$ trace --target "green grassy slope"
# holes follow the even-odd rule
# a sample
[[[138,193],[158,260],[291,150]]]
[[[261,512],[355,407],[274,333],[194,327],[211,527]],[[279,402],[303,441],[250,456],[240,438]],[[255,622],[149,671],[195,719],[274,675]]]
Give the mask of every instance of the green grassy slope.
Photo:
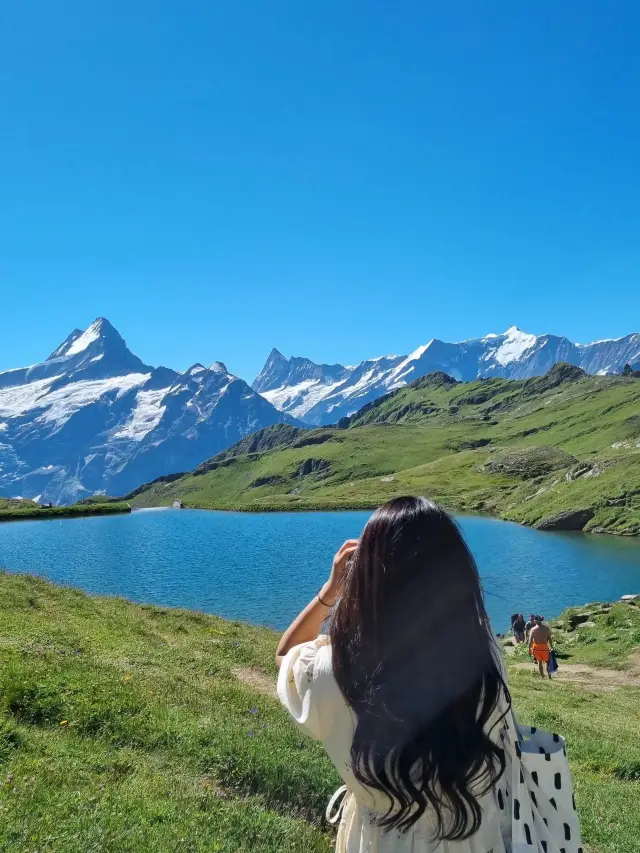
[[[4,499],[0,498],[0,521],[58,518],[120,513],[127,513],[132,510],[126,501],[114,501],[107,503],[92,500],[66,506],[42,507],[33,501],[23,500]]]
[[[287,851],[329,852],[328,838],[316,825],[337,778],[319,747],[300,737],[273,699],[275,637],[270,632],[198,614],[135,605],[116,599],[94,598],[29,577],[0,575],[0,813],[0,849],[20,853],[126,853],[176,851],[280,853]],[[263,672],[265,694],[241,680],[240,675]]]
[[[273,696],[275,633],[191,612],[136,605],[117,599],[93,597],[34,578],[0,574],[0,849],[20,853],[171,853],[245,853],[330,853],[333,836],[321,820],[326,802],[340,780],[321,748],[297,732]],[[635,806],[640,794],[640,689],[630,686],[604,691],[542,680],[514,665],[510,678],[514,699],[522,721],[559,730],[567,736],[587,850],[602,853],[640,853],[640,816]],[[615,641],[609,643],[614,654],[620,651]]]
[[[640,379],[632,377],[590,377],[567,365],[558,365],[544,377],[528,380],[481,380],[471,383],[455,383],[442,374],[433,374],[366,407],[336,427],[304,431],[292,430],[290,436],[265,430],[252,439],[256,451],[245,444],[224,452],[191,473],[170,482],[158,482],[139,490],[132,502],[138,506],[168,505],[175,497],[194,507],[263,510],[371,507],[397,494],[425,493],[453,509],[487,512],[533,525],[565,510],[584,509],[593,514],[585,529],[606,532],[636,534],[640,532]]]

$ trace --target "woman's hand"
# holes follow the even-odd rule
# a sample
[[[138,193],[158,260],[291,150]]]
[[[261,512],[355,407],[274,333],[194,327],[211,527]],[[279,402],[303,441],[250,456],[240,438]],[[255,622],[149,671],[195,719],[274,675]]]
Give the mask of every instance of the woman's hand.
[[[323,623],[327,617],[327,607],[333,606],[341,591],[349,561],[353,556],[358,546],[359,540],[353,539],[346,541],[335,555],[330,576],[328,580],[314,598],[293,622],[281,638],[276,654],[276,665],[280,668],[284,657],[293,646],[315,639],[318,635]]]
[[[359,543],[359,539],[351,539],[344,542],[334,557],[331,573],[329,579],[323,588],[323,599],[325,599],[325,594],[334,599],[340,594],[349,563],[356,551]]]

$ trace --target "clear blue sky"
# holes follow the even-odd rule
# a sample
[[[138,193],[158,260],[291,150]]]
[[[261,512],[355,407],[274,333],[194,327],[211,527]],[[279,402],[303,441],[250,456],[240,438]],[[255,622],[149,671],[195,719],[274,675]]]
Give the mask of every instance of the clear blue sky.
[[[274,0],[235,2],[144,0],[22,0],[3,4],[0,19],[0,370],[43,359],[75,326],[85,327],[98,315],[108,316],[140,358],[178,368],[219,359],[245,378],[253,378],[272,346],[317,360],[351,362],[386,352],[407,352],[434,336],[454,340],[518,325],[528,331],[561,333],[580,341],[640,331],[640,4],[636,1],[453,0],[440,4],[419,0]]]

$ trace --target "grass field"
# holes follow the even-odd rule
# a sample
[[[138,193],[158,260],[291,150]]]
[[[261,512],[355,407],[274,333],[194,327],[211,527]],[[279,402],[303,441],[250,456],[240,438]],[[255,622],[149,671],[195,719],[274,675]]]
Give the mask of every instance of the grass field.
[[[186,506],[259,511],[293,509],[370,508],[400,493],[425,493],[452,509],[488,513],[534,525],[565,511],[586,510],[589,516],[584,530],[632,535],[640,533],[640,378],[584,376],[578,369],[559,364],[544,377],[519,381],[497,379],[458,384],[437,373],[374,403],[336,427],[311,430],[272,427],[216,457],[182,478],[155,482],[129,496],[135,506],[167,505],[179,497]]]
[[[191,612],[136,605],[117,599],[92,597],[30,577],[0,574],[0,850],[18,853],[205,853],[274,853],[284,851],[330,853],[333,835],[321,821],[326,801],[340,780],[320,747],[296,732],[273,696],[275,635],[270,631]],[[516,705],[522,720],[561,731],[567,736],[587,849],[601,853],[640,853],[640,689],[634,686],[602,690],[593,685],[541,681],[514,656],[510,678]],[[599,633],[595,642],[568,643],[578,651],[605,643],[622,670],[639,640],[626,623],[638,617],[632,606],[611,611],[614,624],[580,629]]]
[[[123,501],[107,503],[93,502],[82,503],[66,506],[42,507],[31,501],[20,501],[0,498],[0,522],[5,521],[35,519],[45,519],[65,517],[74,517],[118,513],[127,513],[131,511],[129,504]]]
[[[587,664],[617,668],[624,672],[632,668],[640,671],[640,606],[628,605],[620,603],[610,607],[606,605],[592,605],[580,608],[572,608],[565,612],[561,618],[552,623],[555,634],[555,647],[568,663]],[[578,625],[574,630],[570,630],[569,620],[576,616],[586,617],[587,621]]]

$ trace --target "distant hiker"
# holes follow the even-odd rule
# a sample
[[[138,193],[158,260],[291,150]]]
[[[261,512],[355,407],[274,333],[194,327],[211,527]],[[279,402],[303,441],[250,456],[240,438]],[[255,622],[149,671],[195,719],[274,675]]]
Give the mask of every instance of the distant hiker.
[[[526,623],[525,627],[525,631],[526,641],[529,641],[531,631],[535,627],[536,623],[536,618],[535,614],[530,614],[529,620]]]
[[[546,665],[549,663],[550,659],[552,635],[550,629],[542,621],[541,617],[537,616],[535,625],[531,631],[529,639],[529,651],[538,667],[540,675],[544,678]],[[547,674],[551,679],[551,673]]]
[[[516,618],[512,621],[512,628],[515,640],[517,644],[524,643],[525,641],[525,634],[526,626],[523,614],[516,614]]]
[[[518,792],[512,787],[518,776],[506,771],[508,754],[513,762],[521,759],[514,741],[511,710],[506,676],[485,608],[476,564],[455,521],[441,508],[425,498],[400,497],[379,508],[368,521],[360,540],[347,540],[336,554],[329,579],[282,636],[276,654],[279,699],[301,729],[321,742],[345,783],[328,805],[327,819],[339,823],[335,853],[410,853],[503,851],[513,838],[509,809]],[[318,635],[328,618],[329,635]]]

